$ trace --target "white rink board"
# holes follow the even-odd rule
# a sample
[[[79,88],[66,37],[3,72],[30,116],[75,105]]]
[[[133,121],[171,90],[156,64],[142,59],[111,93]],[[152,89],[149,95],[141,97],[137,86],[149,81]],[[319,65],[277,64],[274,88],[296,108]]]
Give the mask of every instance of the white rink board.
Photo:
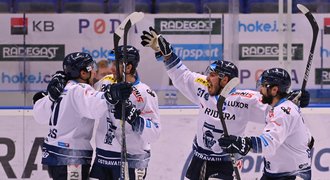
[[[0,110],[0,179],[49,179],[47,172],[42,169],[41,160],[41,150],[38,146],[42,139],[48,132],[47,127],[36,123],[33,119],[30,110]],[[177,180],[181,179],[183,168],[187,158],[191,150],[191,146],[196,127],[196,122],[197,109],[161,109],[161,118],[163,131],[160,138],[152,147],[152,156],[148,171],[147,180]],[[329,179],[330,169],[330,145],[329,136],[330,121],[329,117],[330,113],[330,108],[304,108],[303,113],[306,121],[312,133],[316,140],[312,163],[313,166],[312,179],[318,180]],[[250,153],[244,163],[243,173],[241,173],[242,180],[258,179],[261,175],[263,165],[259,155],[257,163],[255,154]],[[255,135],[262,130],[263,125],[259,125],[250,123],[246,132],[247,135]]]

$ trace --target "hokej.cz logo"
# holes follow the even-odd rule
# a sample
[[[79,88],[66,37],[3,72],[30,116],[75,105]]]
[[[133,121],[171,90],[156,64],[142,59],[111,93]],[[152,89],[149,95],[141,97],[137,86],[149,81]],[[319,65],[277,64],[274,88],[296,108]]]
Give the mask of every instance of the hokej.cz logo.
[[[28,18],[11,18],[11,34],[14,35],[20,35],[27,34],[28,32]]]
[[[239,60],[278,60],[279,56],[279,48],[278,44],[239,44]],[[292,60],[303,60],[303,44],[292,44],[291,53]],[[287,47],[285,44],[283,49],[284,53],[284,58],[282,59],[286,60],[287,58]]]
[[[29,44],[24,46],[19,44],[18,45],[10,44],[1,44],[0,47],[0,60],[3,61],[20,61],[24,60],[37,61],[62,61],[64,58],[65,51],[65,47],[64,45],[52,44],[53,45],[47,44]]]
[[[213,19],[205,18],[155,18],[155,29],[159,32],[163,34],[179,34],[183,35],[188,34],[209,34],[211,31],[211,34],[221,34],[221,19],[219,18],[211,18]]]
[[[324,34],[330,34],[330,18],[324,18]]]
[[[210,60],[214,61],[217,60],[222,59],[223,50],[222,46],[224,45],[220,44],[173,44],[173,46],[175,54],[179,56],[182,60],[195,61],[195,60],[200,61],[206,61]]]

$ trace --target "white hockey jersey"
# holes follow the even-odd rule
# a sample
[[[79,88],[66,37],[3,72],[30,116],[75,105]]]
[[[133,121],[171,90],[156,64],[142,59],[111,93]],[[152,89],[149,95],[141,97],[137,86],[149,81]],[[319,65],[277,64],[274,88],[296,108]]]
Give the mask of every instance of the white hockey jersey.
[[[156,141],[159,137],[161,129],[160,122],[157,94],[153,91],[145,84],[141,82],[138,77],[133,84],[133,91],[129,99],[136,107],[136,108],[142,110],[140,115],[144,121],[144,128],[141,134],[133,131],[131,125],[126,122],[126,141],[128,166],[131,168],[146,168],[150,158],[150,144]],[[108,113],[106,116],[99,120],[99,125],[96,134],[96,163],[102,166],[120,166],[121,142],[121,120],[112,120],[113,113]],[[116,82],[112,75],[108,75],[103,78],[94,85],[96,90],[101,90],[102,86],[108,84],[112,84]]]
[[[267,125],[265,127],[263,132],[260,136],[262,144],[262,153],[265,159],[265,173],[271,176],[281,176],[298,175],[304,177],[304,179],[308,179],[308,172],[305,176],[305,172],[310,171],[311,161],[311,152],[308,146],[311,138],[311,133],[304,123],[300,110],[294,103],[283,98],[274,108],[270,109],[267,115],[266,120]]]
[[[58,101],[54,104],[50,101],[48,96],[41,99],[36,102],[33,108],[33,116],[36,121],[43,124],[49,124],[49,133],[45,139],[43,149],[42,163],[49,165],[87,164],[90,165],[93,151],[90,142],[92,135],[94,124],[94,120],[102,118],[109,111],[107,102],[104,97],[103,92],[96,91],[88,84],[77,83],[77,81],[69,80],[63,92]]]
[[[193,103],[199,106],[199,114],[197,118],[197,133],[193,145],[194,155],[202,159],[210,161],[230,161],[228,154],[224,153],[217,141],[223,134],[223,128],[220,121],[218,111],[216,106],[218,97],[216,96],[210,96],[207,89],[208,83],[206,80],[206,76],[192,72],[188,69],[174,53],[172,53],[172,57],[164,63],[167,69],[167,72],[175,87]],[[261,95],[259,92],[248,90],[235,90],[230,96],[226,98],[223,108],[224,117],[225,119],[229,134],[238,136],[242,136],[248,121],[252,121],[256,122],[265,123],[266,109],[270,107],[260,102]]]

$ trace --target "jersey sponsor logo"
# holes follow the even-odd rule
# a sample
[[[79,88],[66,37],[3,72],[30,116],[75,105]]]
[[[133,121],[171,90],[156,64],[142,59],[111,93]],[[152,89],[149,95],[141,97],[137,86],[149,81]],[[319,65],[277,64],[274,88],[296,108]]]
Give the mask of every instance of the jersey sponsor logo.
[[[136,101],[139,102],[144,102],[144,100],[141,94],[135,86],[133,86],[133,90],[132,94],[136,97]]]
[[[155,92],[149,89],[148,89],[145,91],[153,97],[156,97]]]
[[[282,106],[281,108],[285,113],[289,115],[291,110],[291,108],[289,107],[284,107]]]
[[[103,81],[108,81],[111,83],[109,84],[113,84],[116,83],[116,79],[112,76],[114,75],[107,75],[109,76],[105,76],[102,80]],[[103,83],[102,86],[104,85]]]
[[[243,103],[238,101],[225,101],[224,104],[225,106],[229,106],[237,108],[243,108],[248,109],[248,104],[247,103]]]
[[[70,144],[68,143],[62,142],[58,142],[58,146],[61,147],[70,147]]]
[[[218,162],[219,161],[223,161],[224,158],[222,157],[217,157],[211,156],[197,152],[198,151],[194,150],[194,156],[195,156],[203,160],[210,161],[214,161]]]
[[[202,78],[196,78],[195,81],[196,82],[206,87],[208,87],[209,84],[206,79]]]
[[[146,121],[146,126],[147,128],[151,128],[151,121],[152,120],[148,119]]]
[[[206,108],[204,112],[204,114],[205,114],[214,118],[218,118],[220,117],[218,111],[208,108]],[[231,114],[226,112],[223,112],[223,118],[226,120],[235,120],[236,118],[235,114]]]
[[[120,161],[111,160],[107,160],[98,158],[97,161],[99,164],[110,166],[120,166],[121,162],[120,164]]]
[[[248,98],[253,98],[251,97],[255,94],[244,92],[235,92],[230,95],[235,96],[236,95]]]

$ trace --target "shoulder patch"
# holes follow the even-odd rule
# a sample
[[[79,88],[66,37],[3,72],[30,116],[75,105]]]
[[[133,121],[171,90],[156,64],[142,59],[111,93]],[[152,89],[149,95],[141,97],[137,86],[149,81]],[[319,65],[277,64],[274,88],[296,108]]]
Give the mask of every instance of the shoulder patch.
[[[109,81],[111,84],[116,83],[116,79],[112,76],[114,75],[108,75],[102,78],[103,81]]]
[[[207,83],[206,79],[200,78],[196,78],[195,81],[196,82],[204,86],[208,87],[208,81]]]

